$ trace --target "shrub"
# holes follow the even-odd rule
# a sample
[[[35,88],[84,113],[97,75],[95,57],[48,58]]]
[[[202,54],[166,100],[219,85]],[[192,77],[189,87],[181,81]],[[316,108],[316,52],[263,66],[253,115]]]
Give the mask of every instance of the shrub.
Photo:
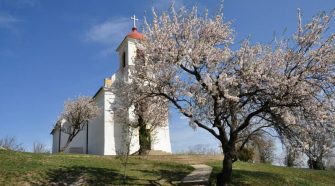
[[[237,151],[238,155],[238,159],[241,161],[248,162],[246,161],[251,161],[253,160],[253,156],[254,154],[253,149],[249,148],[243,148]]]

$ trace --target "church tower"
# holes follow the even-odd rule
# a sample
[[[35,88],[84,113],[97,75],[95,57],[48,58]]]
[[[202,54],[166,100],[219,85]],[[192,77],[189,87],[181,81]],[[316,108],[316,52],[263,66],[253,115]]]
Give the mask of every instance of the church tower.
[[[121,43],[116,50],[118,52],[119,56],[119,67],[121,68],[119,69],[128,67],[130,65],[134,65],[134,59],[136,55],[136,44],[137,40],[140,40],[144,38],[143,34],[142,34],[138,32],[136,27],[133,27],[131,32],[127,34],[127,35]]]
[[[136,26],[136,21],[138,21],[134,14],[134,16],[130,18],[133,19],[134,23],[133,27],[130,33],[128,33],[119,45],[116,50],[118,54],[119,58],[119,68],[116,74],[115,74],[110,78],[106,78],[105,81],[105,86],[107,83],[107,87],[109,87],[112,81],[116,80],[112,78],[124,78],[122,79],[126,81],[128,80],[129,72],[129,67],[133,65],[134,65],[134,61],[136,56],[136,52],[137,48],[136,47],[136,43],[140,40],[144,39],[144,35],[139,32]],[[115,76],[117,75],[118,77]]]
[[[135,14],[132,18],[134,21],[134,25],[131,31],[125,37],[116,50],[118,54],[119,58],[119,70],[115,75],[118,77],[112,78],[114,82],[116,78],[117,79],[123,79],[123,81],[128,81],[130,76],[131,76],[129,68],[135,64],[135,60],[137,49],[137,45],[139,41],[145,38],[144,35],[139,32],[135,24],[137,19],[136,20]],[[169,130],[168,118],[167,116],[166,125],[159,127],[152,132],[156,135],[150,138],[155,139],[152,143],[152,150],[157,153],[158,152],[164,152],[171,153],[171,148]],[[132,148],[130,149],[130,153],[137,152],[139,148],[138,131],[135,131],[135,138],[132,142]],[[134,117],[134,113],[131,109],[129,112],[129,117],[130,119]],[[119,126],[116,122],[114,130]]]

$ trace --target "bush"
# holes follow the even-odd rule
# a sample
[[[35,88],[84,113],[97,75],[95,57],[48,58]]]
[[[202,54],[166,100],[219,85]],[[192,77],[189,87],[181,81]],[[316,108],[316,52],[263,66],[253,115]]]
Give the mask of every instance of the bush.
[[[188,150],[177,152],[177,154],[192,155],[222,155],[222,150],[221,152],[219,148],[216,148],[212,146],[209,144],[196,144],[198,145],[190,146]]]
[[[51,152],[47,149],[45,144],[38,142],[34,142],[33,145],[33,152],[36,153],[48,153]]]
[[[16,151],[20,151],[23,152],[24,150],[24,146],[23,148],[22,144],[18,143],[15,137],[10,137],[8,136],[2,139],[0,139],[0,147],[3,149]]]
[[[252,161],[253,159],[254,152],[253,149],[249,148],[243,148],[237,151],[238,155],[238,159],[241,161],[247,162],[248,161]]]
[[[263,143],[258,145],[258,147],[260,158],[260,162],[263,163],[272,163],[273,161],[274,153],[273,155],[274,147],[274,142],[271,140],[267,140],[269,141],[263,141]]]

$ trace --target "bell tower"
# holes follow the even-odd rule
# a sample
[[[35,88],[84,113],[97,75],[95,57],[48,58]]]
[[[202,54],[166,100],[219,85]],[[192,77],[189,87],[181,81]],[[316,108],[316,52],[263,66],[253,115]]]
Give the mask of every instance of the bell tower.
[[[134,14],[134,16],[130,18],[134,20],[134,24],[131,32],[126,35],[126,36],[116,50],[118,52],[119,56],[119,70],[126,69],[131,65],[135,64],[134,63],[134,59],[136,55],[136,44],[138,40],[142,40],[144,38],[143,34],[139,33],[136,26],[136,21],[138,21],[138,20]]]

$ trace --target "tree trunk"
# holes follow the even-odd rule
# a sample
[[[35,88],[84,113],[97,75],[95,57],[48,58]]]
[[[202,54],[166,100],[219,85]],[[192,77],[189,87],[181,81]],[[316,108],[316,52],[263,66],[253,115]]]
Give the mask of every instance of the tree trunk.
[[[151,142],[150,131],[147,127],[145,122],[141,116],[140,115],[138,120],[139,128],[139,143],[140,147],[139,151],[139,155],[146,155],[151,148]]]
[[[233,160],[231,156],[227,154],[226,156],[226,153],[223,161],[223,162],[222,176],[223,186],[228,186],[229,182],[230,184],[232,180],[232,166]]]
[[[74,133],[69,135],[69,137],[66,143],[62,149],[61,148],[61,152],[64,152],[65,150],[69,145],[72,141],[73,139],[79,131],[78,132],[74,134]]]
[[[64,147],[61,148],[60,152],[64,152],[66,148],[67,148],[71,141],[68,140],[64,146]]]
[[[308,165],[310,169],[321,170],[325,170],[325,167],[322,161],[322,159],[318,158],[314,160],[315,159],[309,158],[308,163]]]
[[[224,155],[222,172],[217,176],[217,185],[220,186],[228,186],[232,181],[232,165],[236,160],[237,159],[235,150],[233,147],[229,147],[227,145],[224,149]]]

